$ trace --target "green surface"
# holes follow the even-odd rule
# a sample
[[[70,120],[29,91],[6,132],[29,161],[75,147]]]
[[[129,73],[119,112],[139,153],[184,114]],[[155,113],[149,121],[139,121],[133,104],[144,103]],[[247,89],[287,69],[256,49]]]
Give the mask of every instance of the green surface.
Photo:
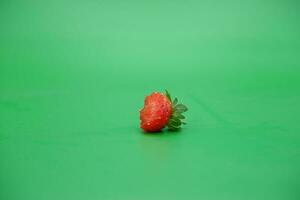
[[[297,0],[211,1],[67,1],[17,1],[1,0],[0,5],[0,200],[11,200],[126,199],[151,200],[164,199],[292,200],[300,199],[300,126],[299,122],[300,104],[300,4]],[[139,128],[139,109],[143,106],[143,97],[153,91],[162,91],[166,88],[190,108],[186,115],[188,124],[181,132],[152,135],[143,134]]]

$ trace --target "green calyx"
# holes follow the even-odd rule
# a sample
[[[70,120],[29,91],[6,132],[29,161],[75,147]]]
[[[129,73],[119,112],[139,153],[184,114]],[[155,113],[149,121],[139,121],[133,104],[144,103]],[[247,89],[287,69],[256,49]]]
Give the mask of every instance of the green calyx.
[[[167,126],[169,130],[174,131],[176,131],[180,129],[181,127],[181,125],[185,125],[186,124],[183,120],[185,119],[185,116],[181,113],[188,111],[188,108],[184,105],[180,103],[178,103],[178,99],[175,97],[173,101],[172,100],[170,93],[166,90],[165,89],[165,94],[172,104],[172,110],[173,112],[171,117],[168,122]]]

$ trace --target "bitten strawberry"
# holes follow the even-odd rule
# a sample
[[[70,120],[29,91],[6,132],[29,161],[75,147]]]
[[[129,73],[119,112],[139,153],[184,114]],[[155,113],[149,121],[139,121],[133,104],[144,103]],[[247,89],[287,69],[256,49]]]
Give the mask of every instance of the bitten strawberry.
[[[180,129],[181,125],[186,123],[182,121],[185,117],[181,114],[188,110],[186,106],[182,104],[178,104],[178,100],[176,97],[173,102],[170,95],[167,90],[165,93],[155,92],[145,98],[144,104],[144,108],[140,112],[141,127],[144,131],[149,132],[155,132],[159,131],[167,126],[169,130],[176,130]]]

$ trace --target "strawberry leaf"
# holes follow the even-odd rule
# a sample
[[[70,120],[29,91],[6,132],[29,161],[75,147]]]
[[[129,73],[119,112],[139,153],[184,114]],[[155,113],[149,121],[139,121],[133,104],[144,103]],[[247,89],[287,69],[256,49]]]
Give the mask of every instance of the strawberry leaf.
[[[168,126],[168,128],[170,131],[174,131],[174,132],[179,130],[180,128],[181,127],[176,127]]]
[[[185,116],[178,112],[174,112],[173,115],[175,118],[181,119],[185,119]]]
[[[172,102],[170,93],[166,90],[165,89],[165,94],[170,101]]]
[[[179,112],[180,113],[186,112],[188,109],[185,105],[181,104],[177,104],[174,108],[175,112]]]
[[[175,118],[171,118],[168,123],[170,126],[175,127],[180,127],[181,123],[181,121],[179,119]]]
[[[173,106],[175,106],[178,102],[178,100],[176,96],[173,102]]]

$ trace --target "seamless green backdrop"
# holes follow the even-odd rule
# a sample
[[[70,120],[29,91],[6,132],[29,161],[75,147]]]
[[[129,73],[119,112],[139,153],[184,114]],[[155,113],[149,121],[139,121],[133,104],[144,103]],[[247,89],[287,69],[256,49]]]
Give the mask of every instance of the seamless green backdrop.
[[[27,0],[0,0],[0,200],[65,200],[69,199],[142,200],[166,199],[295,200],[300,198],[300,127],[299,122],[300,104],[300,4],[297,0],[211,1],[163,1],[153,0],[149,1],[63,0],[45,1]],[[167,89],[189,107],[186,126],[179,133],[144,134],[139,128],[139,110],[143,105],[144,96],[153,91],[162,91]]]

